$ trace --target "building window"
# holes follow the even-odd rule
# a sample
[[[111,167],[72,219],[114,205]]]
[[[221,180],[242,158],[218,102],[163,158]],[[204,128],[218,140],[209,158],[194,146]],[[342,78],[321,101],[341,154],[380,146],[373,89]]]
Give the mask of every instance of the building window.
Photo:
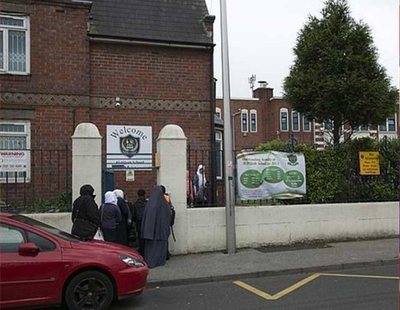
[[[299,112],[293,111],[291,113],[292,129],[292,131],[298,131],[300,130],[299,117],[300,119],[299,115]]]
[[[216,112],[215,113],[216,117],[220,120],[222,120],[222,117],[221,108],[216,107]]]
[[[0,160],[1,164],[0,179],[1,182],[20,182],[26,182],[30,180],[30,122],[26,121],[0,121]],[[12,151],[19,151],[17,152],[9,152]],[[13,166],[17,168],[10,168]]]
[[[257,111],[255,110],[250,110],[250,132],[254,132],[253,133],[257,132]]]
[[[216,176],[218,179],[222,179],[223,175],[223,135],[221,131],[216,131],[215,134],[215,139],[216,159]]]
[[[247,133],[249,131],[248,116],[248,110],[244,109],[242,109],[241,112],[241,132],[243,133]]]
[[[0,15],[0,73],[27,74],[30,72],[30,44],[29,21],[29,17],[6,15]]]
[[[324,129],[327,130],[332,130],[333,128],[333,121],[331,120],[328,120],[324,121]]]
[[[379,131],[382,132],[387,132],[387,131],[391,132],[395,132],[396,130],[396,120],[395,116],[391,116],[386,119],[386,123],[379,125]]]
[[[280,130],[284,132],[288,131],[289,130],[288,125],[288,109],[284,108],[281,108],[280,111]]]
[[[303,115],[302,117],[303,127],[303,131],[307,132],[311,131],[311,123],[307,116]]]

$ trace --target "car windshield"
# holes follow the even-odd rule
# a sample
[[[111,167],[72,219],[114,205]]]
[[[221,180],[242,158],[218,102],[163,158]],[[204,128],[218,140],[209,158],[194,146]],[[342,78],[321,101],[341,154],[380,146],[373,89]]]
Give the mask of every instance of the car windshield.
[[[18,215],[13,215],[10,217],[14,220],[33,226],[42,230],[49,233],[70,241],[79,241],[81,240],[77,237],[59,229],[29,217],[23,215],[17,214]]]

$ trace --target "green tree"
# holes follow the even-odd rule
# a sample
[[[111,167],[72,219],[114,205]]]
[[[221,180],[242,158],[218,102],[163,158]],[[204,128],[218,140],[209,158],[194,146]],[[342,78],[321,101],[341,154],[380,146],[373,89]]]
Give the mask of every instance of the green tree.
[[[398,90],[391,85],[385,69],[377,63],[378,56],[369,27],[362,22],[356,22],[351,16],[347,0],[326,0],[321,19],[311,16],[299,34],[294,50],[295,60],[290,70],[290,74],[284,79],[284,93],[287,100],[296,111],[304,113],[311,119],[315,119],[320,122],[327,121],[332,122],[333,144],[338,145],[340,138],[342,125],[346,125],[355,128],[362,125],[378,125],[385,121],[387,117],[395,113],[398,99]]]

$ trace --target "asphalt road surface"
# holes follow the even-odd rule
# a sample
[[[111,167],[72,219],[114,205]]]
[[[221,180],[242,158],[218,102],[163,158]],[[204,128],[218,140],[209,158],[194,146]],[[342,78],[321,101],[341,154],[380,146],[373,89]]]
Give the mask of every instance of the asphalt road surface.
[[[257,309],[281,309],[350,310],[399,310],[399,272],[397,264],[383,266],[304,274],[242,279],[227,281],[154,288],[148,288],[143,295],[122,300],[114,303],[109,310],[118,310],[133,309],[141,310],[154,309],[171,310],[194,309],[248,310]]]

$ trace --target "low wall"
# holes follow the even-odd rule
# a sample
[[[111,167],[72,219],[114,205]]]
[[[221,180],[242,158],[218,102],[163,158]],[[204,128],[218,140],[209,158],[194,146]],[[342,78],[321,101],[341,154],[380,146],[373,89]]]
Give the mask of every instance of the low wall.
[[[319,239],[326,240],[343,240],[357,238],[393,237],[399,235],[399,202],[384,202],[378,203],[327,204],[317,205],[297,205],[242,207],[236,207],[236,240],[237,248],[252,247],[275,244],[288,244]],[[191,253],[222,250],[226,248],[225,208],[195,208],[186,210],[186,215],[179,218],[188,220],[186,240],[178,238],[177,242],[187,242],[187,253]],[[28,215],[69,232],[72,224],[69,213],[60,213],[58,214],[40,214]],[[186,225],[177,221],[175,225]],[[175,254],[183,254],[176,251]]]

